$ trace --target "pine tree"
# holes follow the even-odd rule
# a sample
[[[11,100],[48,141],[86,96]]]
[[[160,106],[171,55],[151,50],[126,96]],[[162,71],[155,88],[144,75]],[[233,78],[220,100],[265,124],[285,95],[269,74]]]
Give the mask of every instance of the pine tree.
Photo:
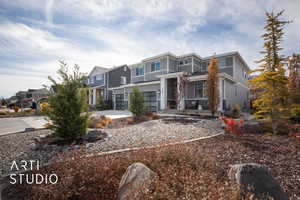
[[[84,79],[82,73],[79,72],[79,66],[75,65],[73,72],[69,74],[67,64],[61,61],[60,60],[61,67],[58,71],[58,75],[60,76],[60,83],[56,82],[53,78],[49,77],[49,79],[57,89],[57,92],[50,95],[49,99],[49,103],[50,107],[46,113],[46,114],[52,122],[53,124],[52,128],[57,136],[64,138],[72,138],[78,136],[84,135],[86,132],[88,116],[87,109],[87,100],[86,91],[84,87]]]
[[[209,108],[213,117],[214,117],[219,105],[219,83],[218,68],[217,59],[214,57],[212,57],[210,63],[208,67],[208,73],[207,86],[208,102]]]
[[[262,120],[271,122],[272,126],[272,130],[274,134],[278,134],[278,125],[280,120],[286,118],[287,112],[287,99],[288,95],[287,86],[287,79],[285,75],[284,63],[285,57],[279,54],[282,49],[280,45],[284,33],[283,26],[290,22],[280,20],[280,18],[283,13],[282,11],[276,14],[272,12],[270,13],[266,12],[266,25],[264,29],[266,33],[261,36],[264,40],[264,50],[260,53],[265,57],[256,63],[261,63],[258,69],[253,71],[253,73],[258,72],[260,74],[250,81],[250,86],[251,84],[253,90],[257,92],[255,101],[254,99],[253,106],[257,109],[255,114],[257,118]]]
[[[145,113],[144,98],[142,94],[139,89],[140,88],[134,87],[131,94],[130,93],[129,106],[129,111],[131,111],[135,117],[139,118],[141,116]]]

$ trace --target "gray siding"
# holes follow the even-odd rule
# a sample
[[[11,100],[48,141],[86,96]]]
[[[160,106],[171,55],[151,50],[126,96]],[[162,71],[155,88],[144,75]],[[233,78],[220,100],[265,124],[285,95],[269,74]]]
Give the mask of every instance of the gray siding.
[[[158,91],[160,88],[160,84],[154,84],[152,85],[148,85],[140,86],[136,86],[141,90],[139,91],[143,92]],[[126,88],[126,90],[129,94],[130,92],[131,94],[133,87],[129,87],[131,88]]]
[[[144,67],[144,64],[142,63],[138,63],[140,64],[135,64],[130,66],[131,70],[131,83],[132,83],[144,82],[144,78],[145,80],[144,76],[136,76],[136,68],[143,67]],[[144,70],[145,72],[145,69]]]
[[[233,67],[227,67],[229,68],[225,68],[219,69],[220,74],[221,73],[225,73],[233,77]]]
[[[152,81],[159,80],[158,75],[166,74],[167,72],[167,57],[163,57],[163,58],[153,60],[145,62],[145,81]],[[156,72],[151,72],[151,63],[153,62],[160,62],[160,70]]]
[[[130,68],[126,65],[120,67],[118,67],[108,72],[108,88],[117,87],[121,86],[121,76],[125,76],[126,78],[126,84],[129,84],[131,79],[131,72]],[[126,68],[126,72],[125,70]]]
[[[169,73],[177,72],[178,68],[178,66],[177,68],[178,63],[176,59],[177,58],[169,57]]]
[[[197,59],[194,58],[194,72],[200,72],[201,70],[201,61]]]
[[[180,59],[179,58],[178,65],[178,71],[181,72],[187,72],[191,73],[192,71],[192,57],[185,57]],[[189,61],[189,64],[187,64],[179,65],[180,61],[184,61],[187,60]]]
[[[234,78],[239,81],[246,84],[247,82],[247,78],[245,76],[246,71],[247,73],[247,69],[246,67],[240,60],[236,55],[234,58],[235,67],[234,65]]]
[[[240,84],[232,83],[231,81],[225,80],[225,97],[228,108],[233,106],[234,104],[238,104],[242,108],[249,106],[249,90],[250,89],[246,88]]]

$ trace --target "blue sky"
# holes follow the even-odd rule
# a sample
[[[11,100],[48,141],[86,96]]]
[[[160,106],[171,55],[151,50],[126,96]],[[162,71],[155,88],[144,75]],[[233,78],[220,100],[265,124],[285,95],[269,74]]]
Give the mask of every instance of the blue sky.
[[[283,44],[285,55],[294,52],[299,53],[300,43],[300,35],[298,31],[300,24],[300,4],[299,0],[284,1],[280,0],[218,0],[214,1],[206,0],[83,0],[1,0],[0,5],[0,96],[8,97],[20,90],[26,90],[30,88],[40,88],[44,84],[49,84],[47,78],[48,74],[54,76],[59,66],[57,60],[63,60],[71,65],[75,63],[80,65],[83,72],[89,72],[95,65],[109,67],[139,62],[141,59],[166,52],[171,52],[175,54],[185,54],[194,52],[204,57],[217,53],[222,53],[230,51],[239,51],[251,68],[257,67],[254,61],[260,58],[259,52],[262,48],[262,41],[259,36],[263,33],[262,28],[264,24],[264,13],[271,10],[278,11],[285,9],[284,19],[293,20],[293,23],[287,26],[286,33]]]

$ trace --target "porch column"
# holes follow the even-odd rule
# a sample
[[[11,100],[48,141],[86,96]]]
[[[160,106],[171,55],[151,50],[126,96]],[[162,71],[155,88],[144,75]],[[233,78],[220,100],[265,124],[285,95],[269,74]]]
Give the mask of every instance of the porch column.
[[[180,91],[179,87],[180,83],[180,78],[181,77],[177,76],[177,93],[180,97],[181,95],[180,102],[178,102],[177,109],[178,110],[184,110],[185,108],[185,92],[186,88],[183,88],[183,91]],[[182,94],[179,93],[182,92]]]
[[[167,79],[165,78],[161,78],[160,83],[160,89],[161,95],[160,104],[161,110],[167,109]]]
[[[222,92],[223,88],[221,87],[223,87],[222,83],[222,79],[219,79],[219,106],[218,111],[223,112],[223,99]]]
[[[92,105],[92,89],[89,89],[88,97],[89,103],[89,105]]]
[[[93,91],[93,103],[91,104],[96,105],[96,88],[94,88]]]

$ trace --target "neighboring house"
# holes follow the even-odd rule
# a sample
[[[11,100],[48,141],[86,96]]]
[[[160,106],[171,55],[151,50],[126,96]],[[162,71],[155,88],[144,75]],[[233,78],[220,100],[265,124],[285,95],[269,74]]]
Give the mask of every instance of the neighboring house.
[[[43,89],[29,89],[28,92],[28,98],[32,98],[33,99],[37,102],[41,100],[41,99],[45,99],[48,98],[50,91],[45,88],[41,88]]]
[[[127,65],[121,65],[123,66],[114,67],[110,69],[101,67],[95,66],[92,71],[88,76],[87,80],[87,84],[89,88],[89,104],[93,106],[97,104],[100,98],[104,101],[112,101],[112,90],[109,90],[109,88],[120,87],[121,85],[125,85],[130,83],[131,78],[130,67],[129,69]]]
[[[201,57],[193,53],[181,56],[177,56],[171,53],[167,53],[147,58],[138,63],[126,66],[126,70],[116,70],[119,72],[112,71],[119,68],[105,69],[104,73],[108,80],[117,80],[116,84],[109,84],[105,89],[109,91],[106,99],[112,99],[114,107],[114,109],[128,109],[129,96],[132,91],[133,87],[138,87],[144,95],[146,108],[150,111],[155,111],[167,109],[178,109],[178,103],[188,109],[208,109],[207,95],[206,90],[207,70],[211,57]],[[249,67],[238,52],[230,52],[228,53],[215,55],[218,61],[220,82],[219,84],[220,96],[220,103],[219,110],[222,111],[229,109],[235,104],[239,104],[243,108],[248,108],[249,104],[249,98],[248,75]],[[188,74],[188,83],[184,93],[184,99],[177,103],[177,87],[180,77],[184,74]],[[95,66],[89,77],[93,77]]]

